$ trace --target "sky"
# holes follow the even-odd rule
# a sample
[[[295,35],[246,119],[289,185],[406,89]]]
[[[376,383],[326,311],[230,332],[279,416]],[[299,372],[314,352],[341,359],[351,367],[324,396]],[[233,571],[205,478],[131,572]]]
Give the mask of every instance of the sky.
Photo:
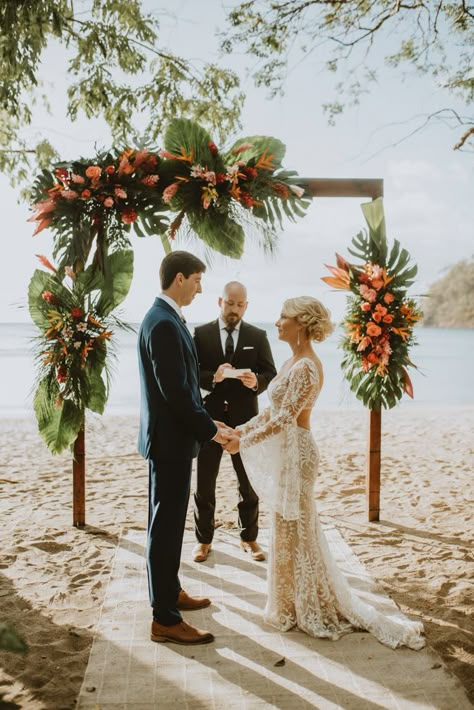
[[[270,100],[264,89],[257,89],[244,72],[249,63],[244,56],[219,57],[216,30],[223,25],[225,3],[220,0],[179,0],[173,4],[174,17],[166,12],[166,2],[145,1],[146,6],[160,15],[162,47],[193,61],[220,61],[241,74],[246,100],[241,119],[243,127],[233,138],[259,134],[276,136],[286,144],[285,168],[294,169],[303,177],[367,177],[384,179],[384,203],[389,241],[399,239],[420,270],[412,295],[426,294],[430,285],[458,261],[472,257],[474,215],[472,154],[452,151],[458,135],[439,123],[396,145],[397,141],[414,127],[413,117],[455,104],[426,77],[404,79],[402,73],[385,69],[381,55],[379,80],[371,93],[330,127],[320,105],[333,96],[331,80],[313,60],[299,62],[289,73],[285,95]],[[190,322],[202,322],[218,316],[217,300],[226,281],[238,279],[248,287],[249,304],[246,320],[272,323],[278,316],[285,298],[306,294],[320,298],[330,309],[335,320],[341,319],[345,305],[344,293],[331,291],[320,279],[327,274],[324,264],[334,264],[336,251],[346,256],[351,239],[365,226],[359,199],[315,198],[305,218],[295,224],[287,221],[275,256],[264,255],[248,238],[243,258],[237,261],[215,255],[203,278],[203,294],[197,296],[185,315]],[[18,189],[11,188],[6,177],[0,175],[0,208],[3,219],[4,262],[0,287],[0,322],[29,321],[25,300],[29,281],[38,264],[35,253],[51,256],[52,240],[46,231],[33,238],[34,227],[26,221],[30,214],[28,204],[18,204]],[[43,76],[54,114],[37,116],[30,134],[52,139],[65,159],[94,154],[95,149],[110,146],[110,136],[104,123],[82,119],[72,125],[66,116],[64,92],[67,65],[62,47],[51,45],[43,61]],[[131,290],[121,309],[123,318],[138,323],[159,292],[158,269],[164,253],[159,237],[140,239],[132,234],[135,257],[135,272]],[[176,247],[203,254],[199,242],[177,242]]]

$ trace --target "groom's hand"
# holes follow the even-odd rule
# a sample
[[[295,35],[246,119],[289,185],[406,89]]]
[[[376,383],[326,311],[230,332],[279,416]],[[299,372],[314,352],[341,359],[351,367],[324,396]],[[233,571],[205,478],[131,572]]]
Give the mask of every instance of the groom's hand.
[[[229,428],[224,424],[220,422],[215,421],[217,428],[217,432],[215,436],[214,436],[212,440],[222,445],[223,446],[228,443],[233,434],[233,430]]]

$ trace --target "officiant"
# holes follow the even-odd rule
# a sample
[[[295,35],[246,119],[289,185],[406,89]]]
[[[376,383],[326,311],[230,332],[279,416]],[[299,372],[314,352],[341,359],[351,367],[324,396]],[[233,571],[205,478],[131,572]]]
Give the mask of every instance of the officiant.
[[[277,373],[266,331],[242,320],[248,305],[246,287],[239,282],[233,281],[226,284],[218,301],[220,312],[218,319],[195,328],[194,337],[199,363],[201,389],[207,392],[203,402],[211,418],[224,422],[232,428],[244,423],[258,414],[258,395],[265,391]],[[213,440],[203,444],[197,459],[197,482],[194,497],[194,518],[197,543],[193,550],[193,559],[197,562],[205,562],[211,550],[215,526],[216,483],[223,451],[222,447]],[[258,533],[258,497],[250,484],[239,453],[231,456],[238,483],[239,502],[237,506],[242,549],[255,560],[261,561],[266,558],[257,541]]]

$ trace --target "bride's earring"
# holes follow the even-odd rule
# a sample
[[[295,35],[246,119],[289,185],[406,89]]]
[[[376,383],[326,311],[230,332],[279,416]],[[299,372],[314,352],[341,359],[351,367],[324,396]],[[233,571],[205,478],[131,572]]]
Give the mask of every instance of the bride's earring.
[[[300,331],[298,331],[297,340],[297,347],[301,346],[300,345]]]

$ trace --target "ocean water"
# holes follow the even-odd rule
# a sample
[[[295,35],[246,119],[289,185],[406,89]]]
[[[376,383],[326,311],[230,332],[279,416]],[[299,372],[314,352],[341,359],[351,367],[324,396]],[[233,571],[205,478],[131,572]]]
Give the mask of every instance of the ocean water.
[[[418,345],[411,350],[411,357],[419,370],[410,369],[410,375],[413,383],[415,397],[413,401],[405,396],[399,406],[432,408],[474,404],[474,329],[437,329],[419,327],[417,331]],[[0,323],[0,417],[16,417],[31,414],[35,377],[32,353],[32,343],[37,331],[33,324]],[[113,381],[106,413],[137,416],[139,403],[139,390],[136,348],[136,333],[120,332],[117,338],[117,357],[113,369]],[[351,409],[363,406],[350,391],[348,385],[343,379],[340,367],[342,352],[337,348],[340,335],[336,332],[316,349],[324,365],[325,383],[317,405],[318,409]],[[278,340],[276,329],[272,323],[255,323],[267,330],[277,368],[291,355],[287,344]],[[267,401],[265,393],[261,398],[261,406],[265,405]]]

